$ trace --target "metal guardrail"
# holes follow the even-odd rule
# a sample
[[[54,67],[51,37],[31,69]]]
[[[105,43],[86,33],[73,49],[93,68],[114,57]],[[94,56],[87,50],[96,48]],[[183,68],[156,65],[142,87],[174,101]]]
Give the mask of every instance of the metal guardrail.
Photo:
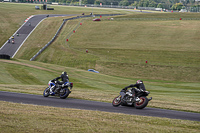
[[[31,61],[35,60],[35,58],[45,50],[56,38],[62,28],[66,21],[67,20],[63,20],[63,22],[58,30],[55,35],[52,39],[52,40],[47,43],[42,49],[40,49],[38,53],[33,56],[30,60]]]
[[[30,60],[31,61],[35,60],[37,56],[38,56],[52,43],[56,38],[60,32],[62,28],[66,22],[67,21],[69,20],[82,18],[87,17],[102,16],[110,16],[121,15],[123,14],[95,14],[93,15],[88,15],[73,17],[74,18],[63,19],[63,22],[58,30],[55,35],[52,39],[52,40],[48,42],[45,46],[38,51],[38,53],[33,56]],[[68,37],[72,36],[70,35],[72,34],[68,35]]]

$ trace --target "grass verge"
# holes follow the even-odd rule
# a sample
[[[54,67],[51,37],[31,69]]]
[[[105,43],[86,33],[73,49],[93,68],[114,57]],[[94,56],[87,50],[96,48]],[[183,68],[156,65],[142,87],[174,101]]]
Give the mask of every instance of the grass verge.
[[[191,133],[195,133],[200,131],[199,126],[200,122],[162,118],[151,117],[131,115],[127,115],[118,113],[111,113],[96,111],[90,111],[74,109],[58,108],[42,106],[32,105],[18,104],[0,101],[0,128],[2,133],[5,132],[84,132],[91,133],[95,132],[100,133],[104,132],[108,133],[129,132],[135,133],[138,132],[159,132],[166,133],[171,132],[186,133],[190,132]],[[134,128],[129,129],[133,126]]]

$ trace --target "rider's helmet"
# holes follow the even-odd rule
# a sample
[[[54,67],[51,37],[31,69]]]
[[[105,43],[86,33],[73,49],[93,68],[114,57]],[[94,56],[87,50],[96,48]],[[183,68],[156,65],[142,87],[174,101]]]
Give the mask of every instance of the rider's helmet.
[[[67,72],[63,71],[62,73],[63,75],[67,75]]]
[[[141,80],[137,80],[136,84],[142,84],[144,82]]]

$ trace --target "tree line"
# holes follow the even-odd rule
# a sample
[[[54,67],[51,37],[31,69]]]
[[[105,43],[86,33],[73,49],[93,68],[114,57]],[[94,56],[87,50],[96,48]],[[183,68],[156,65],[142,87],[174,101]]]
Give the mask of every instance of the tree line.
[[[62,4],[66,4],[68,5],[72,4],[73,5],[77,5],[81,4],[83,5],[87,4],[102,5],[122,6],[126,6],[143,7],[148,7],[159,8],[168,9],[179,10],[186,7],[197,7],[199,4],[198,0],[48,0],[48,3],[55,2]],[[27,0],[19,0],[19,2],[27,2]]]

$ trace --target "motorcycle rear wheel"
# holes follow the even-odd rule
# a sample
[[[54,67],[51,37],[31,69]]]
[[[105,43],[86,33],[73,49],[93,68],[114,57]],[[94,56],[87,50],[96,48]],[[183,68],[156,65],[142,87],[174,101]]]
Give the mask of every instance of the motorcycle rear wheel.
[[[119,107],[117,106],[121,105],[121,101],[122,103],[121,99],[121,95],[120,95],[116,97],[115,97],[112,103],[112,105],[115,107]]]
[[[146,107],[148,103],[149,100],[148,100],[146,96],[142,96],[141,95],[140,100],[139,102],[135,102],[134,105],[136,109],[142,109]]]
[[[44,91],[43,94],[44,97],[48,97],[50,94],[50,90],[48,86]]]
[[[68,88],[64,88],[59,91],[63,91],[64,92],[60,92],[60,98],[63,99],[67,98],[68,96],[71,92]]]

